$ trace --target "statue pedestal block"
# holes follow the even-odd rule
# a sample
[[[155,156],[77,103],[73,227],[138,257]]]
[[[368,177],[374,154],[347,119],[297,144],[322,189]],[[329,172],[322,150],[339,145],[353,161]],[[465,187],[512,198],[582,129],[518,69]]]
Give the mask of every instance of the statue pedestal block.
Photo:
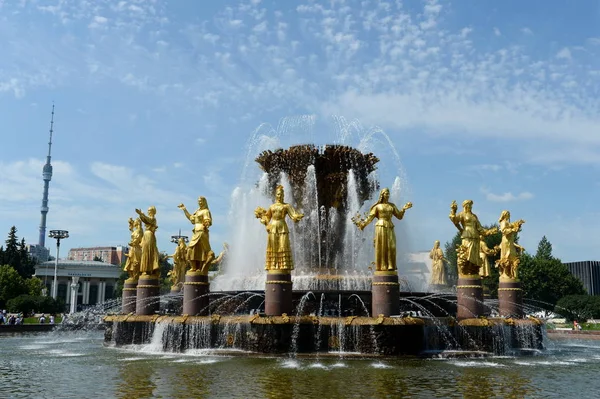
[[[268,271],[265,292],[265,314],[268,316],[279,316],[285,313],[291,315],[293,310],[292,307],[292,287],[291,274],[288,272],[272,271]]]
[[[392,315],[398,315],[400,308],[400,300],[399,285],[397,271],[376,271],[372,279],[372,317],[377,317],[381,315],[388,317]]]
[[[199,272],[188,271],[185,276],[185,281],[183,287],[183,301],[182,314],[193,316],[203,316],[208,315],[210,300],[208,295],[210,290],[208,275],[204,275]]]
[[[457,319],[477,318],[484,315],[483,296],[483,291],[482,280],[480,276],[462,276],[464,277],[459,277],[457,285]]]
[[[136,311],[136,315],[153,315],[160,310],[160,302],[159,298],[160,290],[159,279],[157,275],[148,275],[142,274],[139,278],[137,286]]]
[[[499,313],[501,317],[505,317],[522,318],[524,314],[523,303],[523,296],[522,283],[518,281],[501,281],[499,283],[498,293],[499,307]]]
[[[122,292],[122,307],[121,314],[131,314],[136,312],[136,306],[137,288],[138,280],[125,279],[124,286]]]

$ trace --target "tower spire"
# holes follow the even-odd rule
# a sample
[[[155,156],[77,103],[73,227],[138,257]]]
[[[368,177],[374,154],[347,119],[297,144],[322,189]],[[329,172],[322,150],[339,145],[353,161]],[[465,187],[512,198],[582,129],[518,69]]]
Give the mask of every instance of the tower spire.
[[[44,187],[42,203],[41,210],[41,221],[39,231],[39,238],[38,243],[41,247],[45,247],[46,219],[49,208],[48,205],[48,198],[49,184],[52,177],[52,173],[53,169],[51,163],[51,151],[53,131],[54,107],[54,102],[52,105],[51,120],[49,134],[48,153],[46,163],[43,168],[43,173]]]

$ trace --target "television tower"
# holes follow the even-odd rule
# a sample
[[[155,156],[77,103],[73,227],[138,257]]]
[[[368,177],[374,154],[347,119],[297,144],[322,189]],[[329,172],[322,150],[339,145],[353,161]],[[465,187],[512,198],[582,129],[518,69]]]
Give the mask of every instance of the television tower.
[[[52,173],[53,169],[51,163],[51,152],[53,129],[54,105],[53,103],[52,108],[50,130],[50,136],[48,153],[46,163],[43,168],[43,173],[44,187],[42,203],[41,210],[41,221],[39,231],[39,235],[38,246],[45,247],[46,219],[47,214],[49,209],[48,204],[48,198],[49,184],[52,177]]]

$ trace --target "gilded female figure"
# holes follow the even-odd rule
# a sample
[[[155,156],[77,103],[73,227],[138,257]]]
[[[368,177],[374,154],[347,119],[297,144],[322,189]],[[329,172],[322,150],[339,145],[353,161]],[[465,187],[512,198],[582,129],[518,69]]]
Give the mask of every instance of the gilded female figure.
[[[173,255],[169,255],[169,257],[173,258],[173,268],[168,274],[171,282],[172,288],[176,288],[179,284],[183,283],[186,271],[187,265],[187,248],[186,243],[184,237],[180,237],[178,241],[178,245]]]
[[[129,250],[124,270],[129,273],[129,278],[136,281],[139,276],[140,272],[140,264],[142,252],[141,245],[143,235],[143,231],[141,221],[139,218],[135,219],[129,217],[129,229],[131,233],[131,238],[129,244]]]
[[[193,235],[188,246],[187,258],[190,264],[190,271],[193,272],[197,271],[208,272],[208,267],[215,258],[214,252],[211,249],[209,238],[209,228],[212,224],[212,217],[205,197],[201,196],[197,199],[199,208],[191,215],[183,204],[179,204],[178,208],[182,209],[185,215],[194,226],[193,231]]]
[[[145,226],[145,229],[141,243],[140,273],[143,275],[158,275],[159,269],[159,254],[156,242],[155,232],[158,228],[155,216],[156,214],[156,209],[153,205],[148,208],[148,215],[144,214],[140,209],[136,209],[136,212]]]
[[[290,271],[294,269],[293,259],[292,257],[288,226],[284,217],[289,216],[292,221],[297,222],[301,220],[304,215],[296,212],[292,206],[284,202],[284,189],[281,185],[276,188],[276,202],[267,209],[257,207],[255,211],[255,216],[265,225],[268,235],[265,270],[281,270]]]
[[[486,243],[483,236],[480,239],[480,249],[481,267],[479,270],[479,275],[482,277],[486,277],[490,276],[491,270],[490,263],[488,257],[497,254],[497,246],[492,249],[489,248]]]
[[[437,240],[434,242],[434,246],[430,252],[429,256],[432,261],[431,284],[434,285],[447,285],[447,281],[446,276],[444,265],[447,261],[440,246],[440,242],[441,241]]]
[[[506,210],[503,210],[498,221],[500,226],[500,230],[502,234],[502,238],[500,246],[500,258],[495,265],[499,267],[500,275],[500,279],[509,280],[516,280],[518,277],[518,267],[520,262],[519,253],[525,249],[516,243],[517,235],[525,221],[522,219],[512,223],[510,221],[510,212]]]
[[[470,275],[478,275],[481,266],[480,247],[480,238],[486,235],[493,234],[497,229],[487,230],[483,228],[477,217],[472,211],[473,200],[466,200],[462,202],[463,212],[456,214],[457,206],[456,201],[452,201],[451,208],[450,219],[457,228],[461,234],[461,244],[457,249],[457,260],[459,276]]]
[[[370,209],[369,214],[364,221],[354,221],[361,230],[371,223],[374,218],[378,219],[375,225],[375,236],[374,240],[375,252],[375,265],[377,271],[393,271],[397,270],[396,261],[396,239],[392,217],[395,217],[400,220],[402,219],[406,210],[412,207],[412,203],[408,202],[400,211],[393,203],[389,202],[390,193],[388,188],[382,189],[378,200]]]

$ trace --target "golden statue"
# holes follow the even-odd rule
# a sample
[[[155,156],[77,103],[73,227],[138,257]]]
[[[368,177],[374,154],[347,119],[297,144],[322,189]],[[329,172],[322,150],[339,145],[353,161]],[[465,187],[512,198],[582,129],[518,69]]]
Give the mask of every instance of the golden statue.
[[[515,242],[517,234],[520,230],[525,221],[521,219],[515,222],[510,223],[510,212],[506,210],[503,210],[498,221],[500,226],[500,230],[502,234],[502,238],[500,246],[500,259],[496,262],[496,266],[499,267],[501,281],[518,281],[518,267],[520,262],[519,253],[524,251],[524,248]]]
[[[143,235],[143,231],[141,221],[139,218],[134,219],[129,217],[129,229],[131,233],[131,239],[129,243],[129,250],[126,255],[127,259],[124,267],[124,271],[128,272],[130,281],[137,281],[140,273],[140,264],[142,252],[141,245]]]
[[[179,204],[178,208],[182,209],[185,215],[194,226],[193,231],[193,235],[188,246],[187,258],[190,264],[190,272],[199,272],[202,274],[208,274],[208,269],[215,257],[215,255],[211,248],[209,240],[209,228],[212,224],[212,217],[205,197],[201,196],[197,199],[199,208],[191,215],[183,204]]]
[[[441,241],[437,240],[434,242],[434,246],[430,252],[429,256],[432,261],[431,284],[434,285],[447,285],[446,273],[445,272],[444,264],[448,262],[444,255],[442,250],[440,247],[440,242]]]
[[[498,249],[499,248],[495,247],[490,250],[486,243],[482,235],[480,238],[480,249],[481,267],[479,270],[479,275],[482,277],[486,277],[490,276],[491,270],[490,263],[488,257],[496,254]]]
[[[173,255],[169,255],[173,260],[174,265],[172,270],[168,272],[168,276],[171,282],[171,291],[178,290],[180,286],[184,281],[184,279],[188,263],[187,258],[187,248],[184,237],[180,237],[178,241],[178,245]]]
[[[481,236],[491,235],[496,231],[496,227],[488,230],[483,228],[477,217],[472,211],[473,200],[466,200],[462,202],[463,212],[456,214],[457,206],[456,200],[452,202],[451,207],[450,219],[457,228],[461,234],[461,245],[457,246],[457,265],[459,277],[479,275],[479,270],[482,264],[480,254],[480,240]]]
[[[158,228],[155,216],[156,214],[156,209],[153,205],[148,208],[148,215],[146,215],[139,209],[135,210],[138,215],[145,226],[145,229],[141,243],[140,274],[147,276],[150,275],[158,278],[159,268],[159,254],[156,242],[155,232]]]
[[[372,206],[366,219],[362,220],[358,215],[351,219],[362,231],[374,218],[378,219],[375,226],[375,236],[374,240],[375,252],[375,263],[376,271],[393,271],[397,270],[396,263],[396,240],[392,215],[401,221],[406,210],[412,207],[412,202],[407,202],[400,211],[395,204],[389,202],[390,193],[388,187],[381,190],[378,201]]]
[[[284,188],[280,184],[276,189],[276,202],[267,209],[261,207],[257,207],[254,212],[256,217],[266,226],[268,237],[266,255],[265,269],[269,270],[292,271],[294,267],[290,243],[288,226],[285,219],[286,215],[294,222],[300,221],[305,215],[297,213],[291,205],[284,202]]]

